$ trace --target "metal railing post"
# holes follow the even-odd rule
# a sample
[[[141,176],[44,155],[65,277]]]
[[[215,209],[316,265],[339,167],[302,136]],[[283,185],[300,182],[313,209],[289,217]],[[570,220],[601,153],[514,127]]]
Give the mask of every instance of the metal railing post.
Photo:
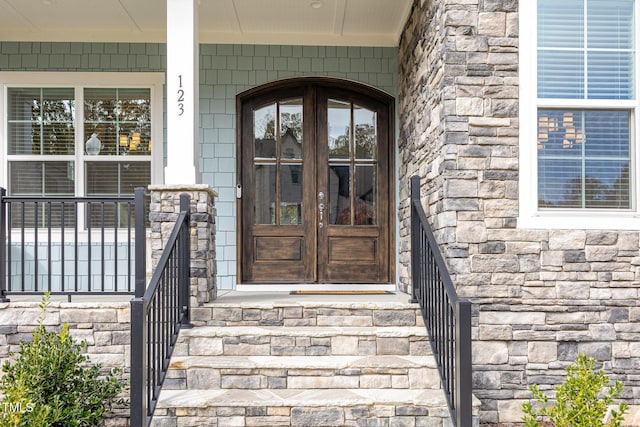
[[[182,323],[182,327],[188,328],[191,327],[190,318],[190,254],[191,250],[190,245],[190,198],[188,194],[180,194],[180,212],[186,212],[185,223],[180,241],[181,245],[179,252],[180,256],[179,282],[181,289],[179,290],[180,302],[184,315]]]
[[[139,298],[143,296],[146,289],[146,221],[145,214],[146,210],[145,201],[145,189],[139,187],[135,189],[134,201],[135,207],[135,293],[135,297]]]
[[[148,410],[147,405],[147,368],[146,364],[147,358],[147,347],[146,306],[144,298],[134,298],[131,302],[131,348],[130,409],[130,427],[147,427],[147,414]]]
[[[456,331],[455,378],[457,379],[455,400],[456,402],[456,411],[457,427],[471,427],[473,422],[472,411],[472,341],[471,334],[472,306],[470,301],[466,300],[459,300],[457,304],[457,318]]]
[[[6,189],[1,187],[0,188],[0,260],[0,302],[10,302],[6,295],[7,289],[7,283],[6,254],[10,249],[7,242],[6,237],[7,228],[6,205],[3,198],[6,196]]]
[[[415,211],[414,204],[416,202],[420,203],[420,177],[415,175],[410,178],[410,210],[411,244],[411,263],[412,289],[410,303],[418,303],[419,284],[422,280],[421,275],[421,262],[419,258],[420,234],[420,221]]]

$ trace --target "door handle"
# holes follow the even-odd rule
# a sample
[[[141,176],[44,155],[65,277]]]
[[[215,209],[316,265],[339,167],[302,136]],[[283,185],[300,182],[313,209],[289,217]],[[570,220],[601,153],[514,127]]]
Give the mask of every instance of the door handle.
[[[325,206],[324,203],[320,203],[318,207],[319,209],[319,228],[323,228],[323,220],[324,210]]]

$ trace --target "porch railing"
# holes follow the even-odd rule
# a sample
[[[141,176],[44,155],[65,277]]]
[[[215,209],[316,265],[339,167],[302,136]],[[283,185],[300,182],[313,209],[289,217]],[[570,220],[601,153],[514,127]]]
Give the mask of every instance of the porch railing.
[[[411,179],[411,224],[412,302],[420,304],[421,310],[429,335],[431,345],[439,370],[443,388],[446,396],[453,424],[458,427],[472,427],[472,421],[471,308],[471,303],[458,297],[447,268],[424,212],[420,198],[420,178],[414,175]]]
[[[139,222],[145,227],[145,210],[144,189],[138,188],[134,197],[39,197],[7,196],[5,188],[0,188],[0,301],[8,301],[8,295],[38,295],[47,292],[53,295],[67,295],[70,301],[72,295],[95,294],[133,294],[134,288],[133,280],[134,262],[144,263],[144,259],[134,257],[134,242],[145,245],[145,235],[132,239],[134,223]],[[138,196],[142,202],[135,203]]]
[[[151,422],[174,347],[181,327],[189,327],[189,278],[190,256],[189,207],[189,196],[184,194],[180,196],[180,214],[148,286],[145,291],[144,271],[136,271],[136,296],[131,303],[131,377],[130,410],[132,427],[147,427]],[[135,255],[144,257],[144,253]]]

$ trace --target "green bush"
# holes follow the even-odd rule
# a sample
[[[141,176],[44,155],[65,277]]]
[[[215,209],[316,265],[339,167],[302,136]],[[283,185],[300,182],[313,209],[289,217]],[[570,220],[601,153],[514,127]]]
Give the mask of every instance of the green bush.
[[[608,421],[605,421],[609,408],[622,391],[623,385],[619,380],[609,387],[609,377],[602,371],[594,371],[595,360],[584,355],[579,355],[575,363],[569,366],[566,370],[567,375],[563,383],[555,387],[555,403],[549,407],[549,398],[541,391],[537,385],[531,385],[529,389],[538,403],[535,408],[531,402],[525,402],[522,406],[524,414],[523,419],[526,427],[541,427],[540,419],[549,421],[557,427],[620,427],[624,418],[624,414],[628,409],[628,404],[624,402],[620,403],[617,410],[612,408]]]
[[[105,413],[114,403],[123,404],[123,399],[117,399],[124,385],[118,378],[119,371],[113,371],[105,376],[100,373],[101,365],[90,365],[88,356],[83,353],[87,342],[75,344],[69,332],[69,325],[65,323],[59,332],[47,331],[44,325],[45,313],[49,303],[49,296],[45,295],[40,305],[42,312],[31,342],[21,342],[19,352],[11,355],[12,363],[6,362],[2,367],[3,375],[0,379],[0,394],[4,395],[0,402],[0,421],[2,426],[76,427],[99,426]]]

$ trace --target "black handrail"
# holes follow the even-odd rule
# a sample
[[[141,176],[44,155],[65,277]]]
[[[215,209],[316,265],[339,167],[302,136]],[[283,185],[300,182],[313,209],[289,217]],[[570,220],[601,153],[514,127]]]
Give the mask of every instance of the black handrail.
[[[134,204],[134,197],[77,197],[7,196],[5,188],[0,188],[0,302],[8,301],[7,295],[39,295],[47,292],[53,295],[66,295],[70,301],[72,295],[103,294],[133,294],[133,242],[131,238],[133,216],[140,212],[144,219],[145,202]],[[135,189],[144,196],[144,188]],[[145,245],[143,234],[140,244]],[[78,213],[83,211],[83,215],[79,217]],[[120,234],[123,240],[118,240]],[[92,249],[98,252],[92,254]]]
[[[420,198],[420,177],[411,176],[411,249],[412,279],[412,302],[420,304],[422,314],[428,331],[431,345],[438,367],[453,423],[456,427],[472,427],[472,419],[471,303],[458,297],[444,260],[426,217]]]
[[[190,233],[189,196],[183,193],[180,197],[180,213],[149,284],[145,291],[144,270],[136,271],[136,296],[131,303],[131,361],[130,426],[135,427],[146,427],[150,425],[180,328],[190,326],[189,295]],[[140,248],[141,253],[136,252],[136,257],[140,256],[144,257],[144,248]]]

